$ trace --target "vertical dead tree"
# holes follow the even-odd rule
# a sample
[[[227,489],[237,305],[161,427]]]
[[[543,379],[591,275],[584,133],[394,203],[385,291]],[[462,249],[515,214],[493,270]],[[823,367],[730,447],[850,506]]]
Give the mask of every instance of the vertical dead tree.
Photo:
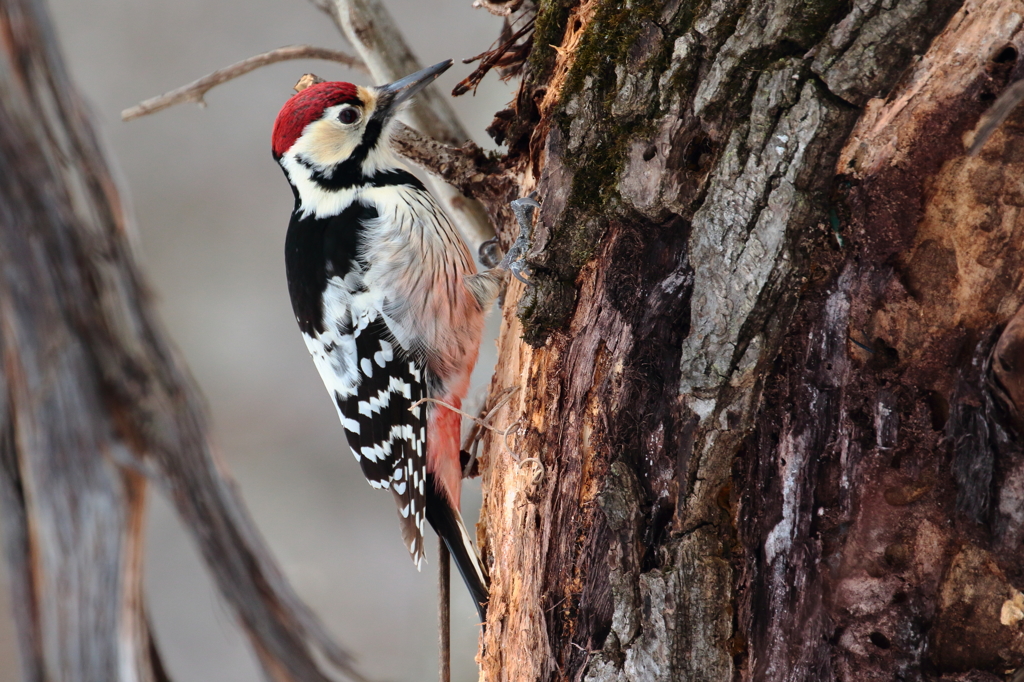
[[[167,493],[193,534],[227,602],[235,611],[271,679],[279,681],[361,679],[347,655],[333,643],[312,613],[296,597],[268,553],[232,485],[211,456],[204,411],[196,389],[165,341],[131,250],[130,232],[102,153],[61,60],[50,21],[40,0],[0,0],[0,351],[2,355],[0,498],[6,554],[10,563],[24,680],[140,681],[166,679],[149,632],[142,595],[142,537],[147,478]]]
[[[492,437],[483,466],[485,500],[480,532],[494,583],[481,660],[487,680],[997,680],[1024,663],[1021,539],[1024,526],[1024,457],[1020,449],[1021,281],[1023,113],[1009,118],[976,158],[965,156],[965,139],[998,94],[1020,76],[1023,5],[1018,0],[712,3],[551,0],[537,3],[533,45],[518,98],[494,123],[509,145],[508,167],[519,183],[502,200],[537,189],[543,200],[532,259],[535,287],[510,286],[494,386],[523,388],[497,417],[498,427],[520,421],[509,449]],[[518,3],[488,3],[503,11],[523,11]],[[515,232],[505,220],[501,235],[507,244]]]

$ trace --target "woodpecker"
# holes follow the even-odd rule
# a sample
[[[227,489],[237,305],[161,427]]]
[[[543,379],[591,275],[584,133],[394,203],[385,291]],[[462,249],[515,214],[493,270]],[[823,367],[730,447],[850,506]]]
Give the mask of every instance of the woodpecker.
[[[285,242],[287,282],[294,313],[310,354],[336,407],[352,451],[371,487],[390,490],[398,507],[402,536],[418,569],[424,560],[424,518],[445,542],[477,606],[481,620],[486,620],[488,577],[461,516],[460,415],[446,406],[460,409],[477,358],[486,311],[496,297],[501,278],[494,269],[478,273],[467,248],[455,228],[421,182],[402,165],[390,143],[390,127],[400,106],[452,65],[448,60],[381,87],[363,87],[345,82],[319,82],[288,99],[276,119],[272,139],[273,154],[292,186],[295,202]],[[423,398],[434,399],[413,408]]]

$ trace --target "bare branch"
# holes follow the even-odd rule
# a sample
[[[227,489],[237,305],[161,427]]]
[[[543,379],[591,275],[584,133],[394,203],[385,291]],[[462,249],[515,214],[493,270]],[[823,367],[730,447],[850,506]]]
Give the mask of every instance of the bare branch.
[[[969,157],[976,155],[995,131],[1010,114],[1024,99],[1024,80],[1020,80],[1008,87],[996,101],[982,116],[977,127],[973,140],[968,152]]]
[[[368,67],[374,79],[381,84],[390,82],[421,69],[422,65],[412,52],[390,14],[379,0],[310,0],[319,8],[331,16],[345,37],[354,47]],[[409,111],[409,118],[413,126],[426,136],[455,147],[470,139],[468,133],[459,122],[448,101],[435,86],[429,86],[418,95]],[[494,231],[486,210],[479,201],[464,198],[450,187],[441,183],[433,183],[432,188],[469,242],[472,249],[476,250],[482,242],[494,236]]]
[[[212,88],[267,65],[284,61],[299,59],[320,59],[337,62],[354,69],[367,72],[365,64],[359,59],[342,52],[308,45],[296,45],[283,47],[253,56],[207,75],[189,84],[143,102],[122,112],[122,121],[129,121],[183,103],[192,102],[203,105],[203,96]]]
[[[341,679],[365,680],[314,613],[298,596],[276,563],[225,468],[215,460],[204,403],[194,382],[167,341],[129,240],[131,229],[88,114],[67,75],[43,0],[0,0],[0,113],[0,167],[19,171],[0,173],[0,349],[0,516],[13,588],[25,680],[167,681],[146,621],[142,577],[146,475],[166,493],[199,548],[226,603],[230,605],[270,679],[279,682],[337,682]]]
[[[450,592],[450,553],[444,541],[438,542],[439,554],[439,570],[438,575],[439,583],[439,682],[451,682]]]

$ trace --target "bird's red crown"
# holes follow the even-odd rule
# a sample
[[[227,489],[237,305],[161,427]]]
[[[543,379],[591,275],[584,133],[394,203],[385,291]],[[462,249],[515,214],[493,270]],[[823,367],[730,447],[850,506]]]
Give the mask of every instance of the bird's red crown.
[[[323,82],[308,87],[290,98],[284,105],[278,115],[273,128],[272,143],[274,158],[279,159],[298,139],[309,124],[319,119],[327,108],[348,102],[360,104],[356,85],[345,82]]]

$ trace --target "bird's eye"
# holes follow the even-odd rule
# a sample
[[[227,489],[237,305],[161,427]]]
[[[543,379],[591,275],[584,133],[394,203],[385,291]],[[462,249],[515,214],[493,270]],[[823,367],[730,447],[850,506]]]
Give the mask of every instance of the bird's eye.
[[[355,108],[351,107],[346,107],[339,112],[339,121],[344,124],[352,124],[357,122],[360,117],[359,111]]]

